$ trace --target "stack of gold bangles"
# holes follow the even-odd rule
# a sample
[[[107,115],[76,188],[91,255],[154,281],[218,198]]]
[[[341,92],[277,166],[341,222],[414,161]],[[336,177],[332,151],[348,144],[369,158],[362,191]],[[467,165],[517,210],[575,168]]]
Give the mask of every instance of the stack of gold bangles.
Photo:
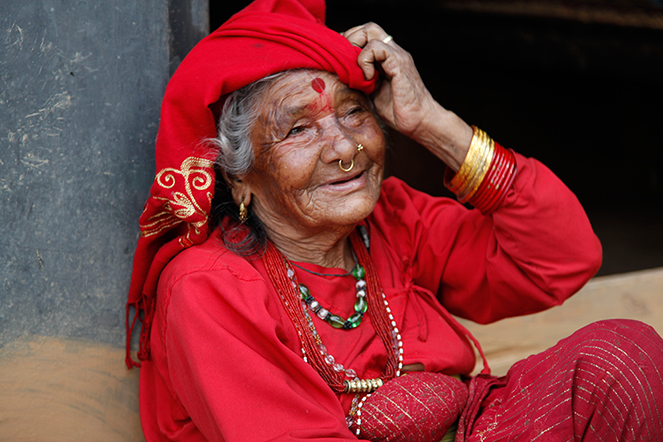
[[[470,146],[465,159],[455,176],[449,168],[444,179],[444,185],[457,195],[458,200],[462,203],[469,203],[485,214],[489,214],[497,208],[502,201],[511,185],[516,174],[516,160],[513,152],[504,148],[495,142],[483,131],[475,126],[472,126],[474,131]]]

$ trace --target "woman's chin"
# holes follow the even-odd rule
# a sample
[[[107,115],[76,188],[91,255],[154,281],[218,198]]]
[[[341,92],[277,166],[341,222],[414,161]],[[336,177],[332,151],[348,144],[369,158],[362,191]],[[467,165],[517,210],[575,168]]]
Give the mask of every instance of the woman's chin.
[[[336,203],[328,204],[325,218],[330,225],[345,226],[355,225],[362,221],[371,214],[375,207],[378,198],[372,193],[364,189],[364,191],[351,194],[339,199]]]
[[[354,210],[367,211],[366,216],[371,213],[379,196],[381,180],[366,170],[345,180],[328,183],[317,188],[315,193],[318,193],[321,200],[324,199],[326,208],[336,211],[346,211],[351,208]]]

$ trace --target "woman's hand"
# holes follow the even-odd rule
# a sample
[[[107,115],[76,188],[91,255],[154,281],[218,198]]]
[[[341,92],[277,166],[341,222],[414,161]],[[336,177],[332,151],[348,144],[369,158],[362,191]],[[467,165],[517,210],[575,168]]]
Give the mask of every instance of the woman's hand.
[[[393,39],[387,42],[388,34],[379,26],[373,22],[350,29],[343,34],[353,45],[363,48],[358,58],[358,63],[367,79],[374,78],[376,71],[376,66],[380,66],[385,74],[374,95],[374,101],[379,114],[391,127],[408,136],[413,136],[429,114],[435,113],[437,104],[423,83],[410,54],[395,43]]]
[[[364,48],[358,57],[358,63],[367,79],[374,78],[378,65],[384,73],[373,97],[378,114],[393,128],[415,140],[426,147],[454,170],[458,170],[464,159],[472,137],[472,129],[453,113],[448,111],[436,102],[423,83],[410,54],[395,43],[381,27],[373,22],[350,29],[343,34],[353,45]]]

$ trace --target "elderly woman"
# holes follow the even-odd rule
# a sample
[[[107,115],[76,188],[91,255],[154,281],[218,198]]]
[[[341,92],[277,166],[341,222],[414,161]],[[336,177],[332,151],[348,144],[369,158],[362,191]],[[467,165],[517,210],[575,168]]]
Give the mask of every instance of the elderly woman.
[[[490,377],[486,364],[481,375],[471,378],[477,342],[450,314],[484,323],[539,311],[562,302],[586,282],[600,266],[601,248],[575,196],[545,166],[505,149],[433,100],[423,84],[409,55],[375,24],[361,25],[341,35],[325,28],[323,0],[257,0],[201,42],[183,62],[166,90],[157,145],[157,175],[141,221],[142,236],[137,249],[129,305],[138,309],[141,324],[141,418],[146,441],[386,440],[397,441],[459,441],[536,440],[662,440],[663,388],[658,368],[663,360],[661,339],[647,326],[629,321],[606,321],[586,327],[548,351],[516,364],[505,378]],[[380,119],[430,150],[449,167],[445,182],[471,210],[452,200],[424,195],[394,177],[383,181],[386,142]]]

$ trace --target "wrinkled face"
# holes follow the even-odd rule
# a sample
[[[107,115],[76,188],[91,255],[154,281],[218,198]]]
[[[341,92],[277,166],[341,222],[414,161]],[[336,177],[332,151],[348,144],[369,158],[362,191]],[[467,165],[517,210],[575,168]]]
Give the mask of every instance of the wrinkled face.
[[[251,136],[256,158],[253,170],[242,179],[250,194],[252,208],[268,229],[281,231],[291,229],[305,235],[336,228],[353,226],[371,213],[379,196],[384,164],[385,139],[382,131],[370,110],[368,98],[363,93],[349,88],[330,73],[312,70],[293,71],[281,78],[264,93],[260,104],[261,113]],[[339,160],[343,160],[343,167],[347,169],[354,159],[354,167],[346,173],[339,166]],[[359,153],[357,144],[361,144],[365,147]]]

